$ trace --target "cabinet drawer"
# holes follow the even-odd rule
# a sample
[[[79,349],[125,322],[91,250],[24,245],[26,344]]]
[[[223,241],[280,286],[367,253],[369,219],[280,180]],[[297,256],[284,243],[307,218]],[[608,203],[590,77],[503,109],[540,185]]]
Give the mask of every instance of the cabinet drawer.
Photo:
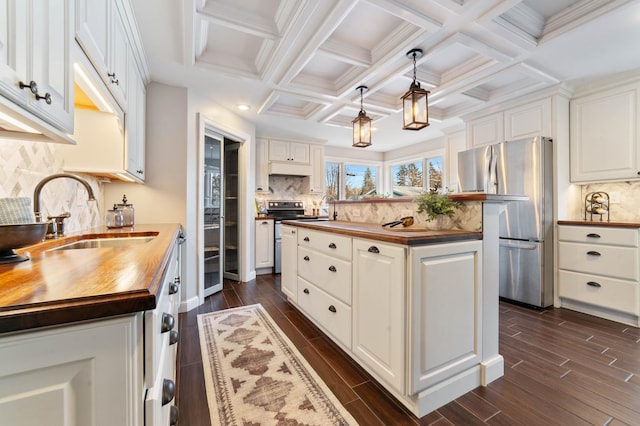
[[[567,241],[600,244],[616,245],[632,247],[638,247],[638,230],[634,229],[612,228],[606,227],[584,226],[558,226],[558,239],[561,241]]]
[[[316,323],[322,327],[344,345],[351,348],[352,330],[351,326],[352,322],[351,308],[302,278],[298,277],[298,304]]]
[[[561,270],[559,273],[559,297],[566,298],[635,315],[639,314],[638,306],[639,286],[636,282],[622,280]]]
[[[352,270],[350,262],[331,257],[322,253],[317,252],[301,246],[298,251],[298,275],[317,286],[331,295],[339,299],[348,305],[351,305],[351,288]]]
[[[583,273],[587,273],[607,276],[637,281],[639,279],[638,266],[638,250],[634,248],[587,244],[559,242],[559,269],[563,269]]]
[[[350,261],[352,253],[352,245],[351,238],[325,232],[310,230],[303,228],[298,228],[298,245],[304,247],[310,248],[329,255]]]

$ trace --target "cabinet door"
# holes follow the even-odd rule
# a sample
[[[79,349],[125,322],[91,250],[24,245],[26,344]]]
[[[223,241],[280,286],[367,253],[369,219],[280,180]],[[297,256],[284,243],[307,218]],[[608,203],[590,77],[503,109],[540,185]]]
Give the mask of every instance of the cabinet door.
[[[376,373],[378,377],[400,392],[404,394],[405,374],[405,296],[406,292],[405,269],[405,248],[361,239],[353,239],[353,333],[352,350],[359,359]]]
[[[310,179],[310,193],[315,194],[320,194],[324,193],[325,185],[325,174],[324,151],[324,147],[320,145],[310,145],[310,154],[312,169]]]
[[[290,158],[292,162],[297,163],[310,164],[310,149],[309,144],[292,142],[290,144],[289,152]]]
[[[505,140],[510,141],[531,137],[540,136],[551,136],[551,99],[547,98],[540,101],[531,103],[504,111]]]
[[[112,0],[76,0],[76,39],[85,53],[101,76],[105,79],[107,72],[107,63],[108,29]]]
[[[288,226],[282,226],[281,257],[281,289],[293,302],[297,302],[297,228]]]
[[[125,28],[124,19],[118,7],[116,7],[118,3],[114,2],[111,7],[111,15],[108,57],[108,78],[107,82],[115,98],[126,111],[128,110],[127,101],[127,87],[129,52],[129,46],[127,33]]]
[[[640,163],[638,145],[638,124],[640,120],[640,98],[639,94],[640,84],[637,83],[572,100],[570,104],[570,146],[571,182],[580,182],[640,178]]]
[[[408,319],[409,329],[409,394],[413,394],[480,363],[482,354],[482,323],[482,270],[481,241],[434,245],[411,248],[410,265],[411,270]]]
[[[255,242],[255,269],[275,266],[274,265],[274,220],[270,219],[261,219],[256,221]]]
[[[27,2],[23,0],[0,0],[0,93],[18,104],[24,105],[27,101],[27,94],[31,95],[28,89],[20,89],[18,82],[22,81],[28,84],[27,75],[27,36],[28,32],[27,17]]]
[[[256,192],[269,192],[268,162],[268,153],[267,149],[268,141],[264,139],[256,139],[256,179],[255,183],[256,185]]]
[[[503,113],[501,112],[467,122],[467,139],[469,142],[471,147],[475,147],[502,142],[504,141],[503,118]]]
[[[139,74],[131,53],[130,52],[129,69],[129,77],[127,81],[128,86],[127,90],[129,98],[128,101],[128,109],[125,120],[127,133],[126,138],[127,151],[125,169],[134,177],[144,182],[145,158],[145,112],[146,96],[144,84]]]
[[[289,144],[288,142],[271,139],[269,141],[268,153],[268,157],[269,161],[277,161],[286,162],[290,160],[289,151]]]

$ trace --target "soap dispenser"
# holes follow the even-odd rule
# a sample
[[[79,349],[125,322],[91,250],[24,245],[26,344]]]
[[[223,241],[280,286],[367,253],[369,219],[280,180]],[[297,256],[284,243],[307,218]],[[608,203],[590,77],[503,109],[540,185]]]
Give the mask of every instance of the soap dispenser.
[[[134,208],[132,204],[128,204],[126,195],[127,194],[123,195],[122,204],[117,204],[117,208],[122,211],[123,215],[123,226],[129,227],[134,225]]]

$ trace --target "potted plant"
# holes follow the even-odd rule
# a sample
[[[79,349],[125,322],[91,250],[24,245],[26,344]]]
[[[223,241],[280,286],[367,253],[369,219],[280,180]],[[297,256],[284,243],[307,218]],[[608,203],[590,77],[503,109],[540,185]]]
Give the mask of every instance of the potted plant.
[[[451,200],[448,196],[449,191],[445,188],[442,192],[436,189],[424,192],[413,200],[418,204],[417,213],[426,213],[428,222],[435,220],[441,223],[441,219],[445,217],[452,217],[460,206],[460,203]]]

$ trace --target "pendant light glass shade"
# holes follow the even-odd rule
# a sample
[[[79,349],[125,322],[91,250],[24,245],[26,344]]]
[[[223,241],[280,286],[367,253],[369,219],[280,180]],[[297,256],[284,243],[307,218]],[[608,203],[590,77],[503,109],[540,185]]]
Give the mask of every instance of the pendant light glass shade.
[[[363,92],[368,89],[366,86],[359,86],[356,90],[360,90],[361,105],[361,109],[357,117],[352,121],[353,127],[353,147],[367,147],[371,145],[371,127],[372,119],[366,115],[366,113],[363,108]]]
[[[416,58],[422,56],[422,49],[413,49],[407,53],[407,57],[413,58],[413,80],[409,90],[402,96],[403,106],[403,129],[408,130],[419,130],[425,127],[429,126],[428,113],[428,95],[430,92],[420,87],[420,83],[416,81]]]

